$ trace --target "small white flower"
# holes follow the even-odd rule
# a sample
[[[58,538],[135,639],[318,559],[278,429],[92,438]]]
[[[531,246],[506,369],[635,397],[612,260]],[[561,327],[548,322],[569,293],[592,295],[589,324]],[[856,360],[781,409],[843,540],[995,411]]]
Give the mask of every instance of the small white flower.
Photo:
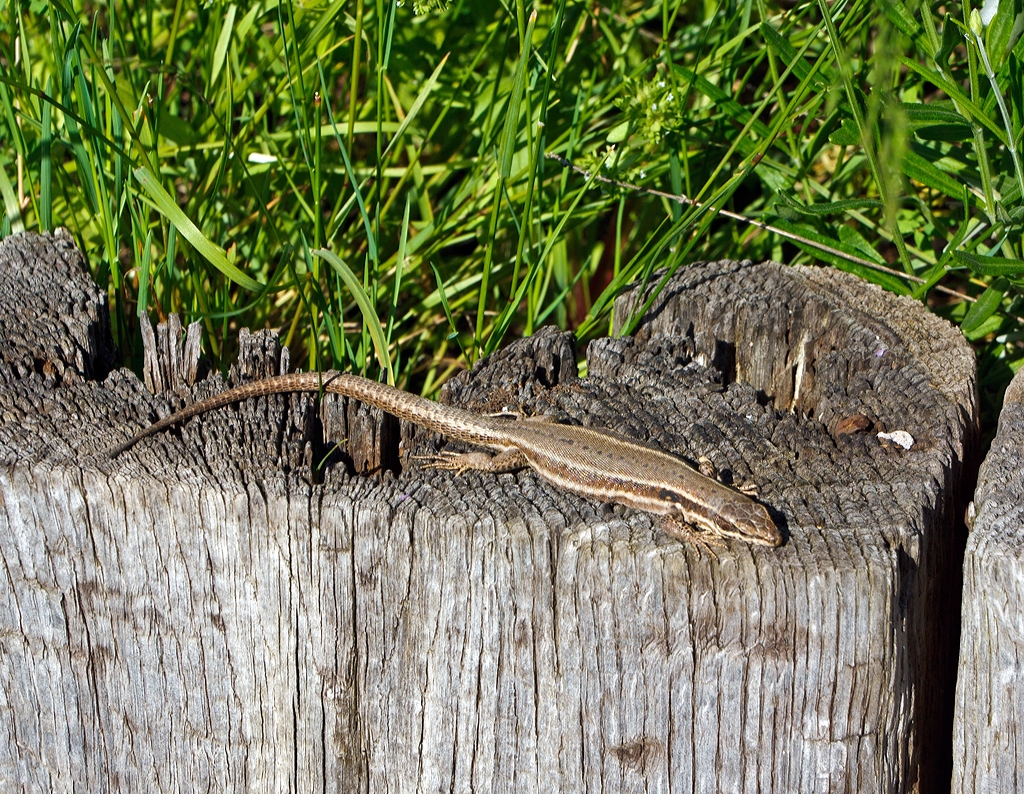
[[[999,4],[999,0],[986,0],[984,1],[980,12],[983,25],[987,27],[995,16],[998,10]]]
[[[915,440],[911,434],[902,430],[897,430],[890,433],[880,432],[876,436],[882,441],[891,441],[896,444],[905,449],[909,449],[914,445]]]
[[[640,178],[642,179],[646,178],[646,174],[645,170],[641,169],[639,173]]]
[[[657,111],[657,103],[652,103],[652,109],[653,111]]]
[[[674,94],[671,92],[667,95],[666,99],[671,102],[674,98]]]
[[[666,84],[664,80],[660,80],[658,84],[659,87],[664,88]]]
[[[543,129],[545,125],[543,121],[538,121],[537,124],[537,128],[539,129]]]

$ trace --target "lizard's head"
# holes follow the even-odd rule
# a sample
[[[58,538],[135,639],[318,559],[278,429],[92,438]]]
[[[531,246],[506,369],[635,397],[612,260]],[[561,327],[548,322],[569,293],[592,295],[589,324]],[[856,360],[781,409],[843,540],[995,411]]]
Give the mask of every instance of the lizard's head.
[[[763,505],[751,500],[743,503],[730,503],[724,506],[714,515],[710,517],[715,525],[714,529],[718,534],[751,543],[775,547],[781,545],[783,540],[782,535]]]

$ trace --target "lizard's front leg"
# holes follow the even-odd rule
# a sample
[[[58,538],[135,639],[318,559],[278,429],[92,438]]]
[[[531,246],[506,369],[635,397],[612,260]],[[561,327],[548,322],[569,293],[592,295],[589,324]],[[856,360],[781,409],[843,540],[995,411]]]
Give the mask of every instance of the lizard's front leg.
[[[675,516],[662,516],[657,522],[658,528],[671,536],[688,542],[698,549],[698,551],[705,550],[714,558],[719,559],[713,548],[727,548],[726,542],[719,536],[690,524]]]

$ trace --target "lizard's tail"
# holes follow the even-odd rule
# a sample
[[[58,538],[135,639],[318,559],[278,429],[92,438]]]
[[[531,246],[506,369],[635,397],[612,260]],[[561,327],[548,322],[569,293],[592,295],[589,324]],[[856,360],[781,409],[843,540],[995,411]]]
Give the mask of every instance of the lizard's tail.
[[[248,399],[272,394],[294,392],[317,392],[328,389],[329,382],[341,373],[332,372],[320,373],[311,372],[283,375],[241,385],[195,403],[150,425],[122,443],[110,448],[107,453],[108,458],[114,458],[127,450],[143,439],[200,414],[234,403]]]

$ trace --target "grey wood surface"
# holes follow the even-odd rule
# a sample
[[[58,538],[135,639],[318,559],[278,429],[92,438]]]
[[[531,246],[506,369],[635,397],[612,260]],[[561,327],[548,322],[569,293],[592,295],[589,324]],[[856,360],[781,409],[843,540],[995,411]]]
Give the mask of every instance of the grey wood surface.
[[[1024,447],[1024,372],[1017,372],[1005,394],[997,432],[979,472],[973,507],[975,515],[965,554],[961,637],[954,737],[954,791],[970,793],[1024,791],[1024,583],[1024,475],[1021,464]]]
[[[916,305],[834,272],[728,262],[697,265],[678,273],[655,298],[633,337],[593,341],[587,352],[588,378],[577,378],[573,338],[550,330],[513,345],[451,382],[443,398],[483,410],[519,407],[629,434],[693,461],[708,456],[727,480],[756,483],[788,538],[779,550],[731,543],[714,558],[662,534],[648,516],[562,493],[528,471],[496,476],[416,470],[406,455],[437,447],[442,441],[349,401],[296,396],[264,398],[195,419],[109,462],[98,453],[169,410],[224,387],[218,377],[190,384],[202,366],[180,328],[159,329],[148,345],[167,360],[146,364],[147,382],[167,389],[154,396],[131,372],[113,371],[104,297],[85,279],[69,236],[8,238],[0,250],[0,572],[0,789],[53,790],[674,791],[934,791],[948,784],[955,632],[955,525],[966,464],[977,447],[973,356],[957,333]],[[287,370],[288,355],[267,332],[242,336],[234,380]],[[61,300],[20,294],[27,273],[60,285]],[[906,430],[916,441],[910,451],[877,439],[877,430]],[[616,306],[621,324],[640,292]],[[859,413],[871,428],[845,433]]]

